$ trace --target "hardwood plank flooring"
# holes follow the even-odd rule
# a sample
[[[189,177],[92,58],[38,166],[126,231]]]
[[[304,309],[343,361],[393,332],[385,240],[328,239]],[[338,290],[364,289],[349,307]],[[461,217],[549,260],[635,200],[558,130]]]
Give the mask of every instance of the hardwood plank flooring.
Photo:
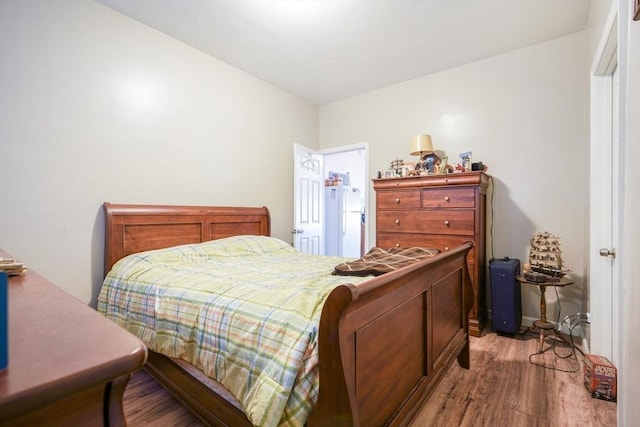
[[[494,333],[488,333],[480,338],[471,337],[471,369],[466,370],[454,364],[434,391],[414,420],[411,426],[550,426],[616,426],[616,403],[591,398],[583,386],[582,355],[577,352],[577,361],[574,357],[561,358],[570,354],[569,347],[560,341],[555,347],[556,355],[551,347],[554,338],[548,337],[545,341],[545,353],[532,356],[538,349],[538,335],[529,334],[523,337],[512,338],[500,336]]]
[[[577,363],[573,357],[563,358],[557,356],[551,348],[552,338],[545,340],[545,348],[549,349],[543,355],[528,356],[538,351],[538,335],[529,334],[523,337],[511,338],[488,332],[480,338],[471,337],[471,369],[466,370],[454,363],[412,422],[411,427],[450,426],[473,426],[544,427],[577,426],[587,427],[616,426],[616,403],[591,398],[582,384],[582,355],[578,353]],[[125,392],[124,406],[129,426],[204,426],[199,420],[144,371],[138,371],[133,376]],[[558,355],[563,356],[570,354],[566,346],[560,342],[555,348]],[[528,361],[534,362],[545,366],[536,366]]]
[[[170,426],[199,427],[204,425],[196,416],[179,402],[173,395],[157,382],[145,370],[139,370],[133,374],[125,391],[123,404],[128,427],[155,426]]]

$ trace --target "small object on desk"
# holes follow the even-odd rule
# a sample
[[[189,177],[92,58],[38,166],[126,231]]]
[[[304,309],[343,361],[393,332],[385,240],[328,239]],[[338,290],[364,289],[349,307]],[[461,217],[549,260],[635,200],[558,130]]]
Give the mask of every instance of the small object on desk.
[[[21,263],[16,261],[15,259],[0,257],[0,272],[5,272],[9,276],[20,275],[24,275],[26,272],[26,266]]]

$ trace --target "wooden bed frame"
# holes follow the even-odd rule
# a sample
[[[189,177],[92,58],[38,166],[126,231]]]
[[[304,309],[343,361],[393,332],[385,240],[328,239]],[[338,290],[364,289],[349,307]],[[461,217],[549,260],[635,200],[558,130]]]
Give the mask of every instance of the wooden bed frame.
[[[468,314],[472,306],[473,294],[465,257],[473,244],[468,243],[453,250],[355,285],[348,283],[348,278],[329,295],[322,312],[319,333],[319,365],[320,387],[317,403],[307,422],[308,426],[358,426],[405,425],[409,423],[449,366],[457,359],[461,366],[469,368]],[[209,240],[239,234],[270,235],[270,220],[268,208],[179,206],[125,205],[105,203],[105,275],[118,259],[135,252]],[[150,351],[146,370],[208,424],[238,426],[251,424],[238,403],[219,385],[194,368]]]

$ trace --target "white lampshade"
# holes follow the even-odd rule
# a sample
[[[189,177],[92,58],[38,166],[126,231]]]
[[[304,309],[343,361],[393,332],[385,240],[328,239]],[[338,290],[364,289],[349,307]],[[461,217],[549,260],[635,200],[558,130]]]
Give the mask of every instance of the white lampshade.
[[[421,156],[427,154],[433,153],[434,150],[431,136],[427,134],[421,134],[412,138],[410,155]]]

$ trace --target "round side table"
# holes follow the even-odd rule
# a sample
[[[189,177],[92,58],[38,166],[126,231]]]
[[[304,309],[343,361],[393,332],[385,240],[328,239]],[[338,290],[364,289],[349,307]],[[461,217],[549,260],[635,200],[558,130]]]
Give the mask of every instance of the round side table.
[[[536,329],[536,328],[540,330],[539,343],[539,353],[543,353],[543,348],[545,336],[545,331],[553,331],[557,337],[557,333],[555,325],[547,320],[546,315],[546,303],[545,294],[546,288],[550,286],[561,287],[568,286],[575,283],[574,281],[563,277],[556,281],[534,282],[526,280],[523,275],[515,277],[518,281],[518,282],[530,285],[536,285],[539,287],[541,295],[540,300],[540,318],[534,321],[532,325],[528,327],[524,334],[525,334]]]

